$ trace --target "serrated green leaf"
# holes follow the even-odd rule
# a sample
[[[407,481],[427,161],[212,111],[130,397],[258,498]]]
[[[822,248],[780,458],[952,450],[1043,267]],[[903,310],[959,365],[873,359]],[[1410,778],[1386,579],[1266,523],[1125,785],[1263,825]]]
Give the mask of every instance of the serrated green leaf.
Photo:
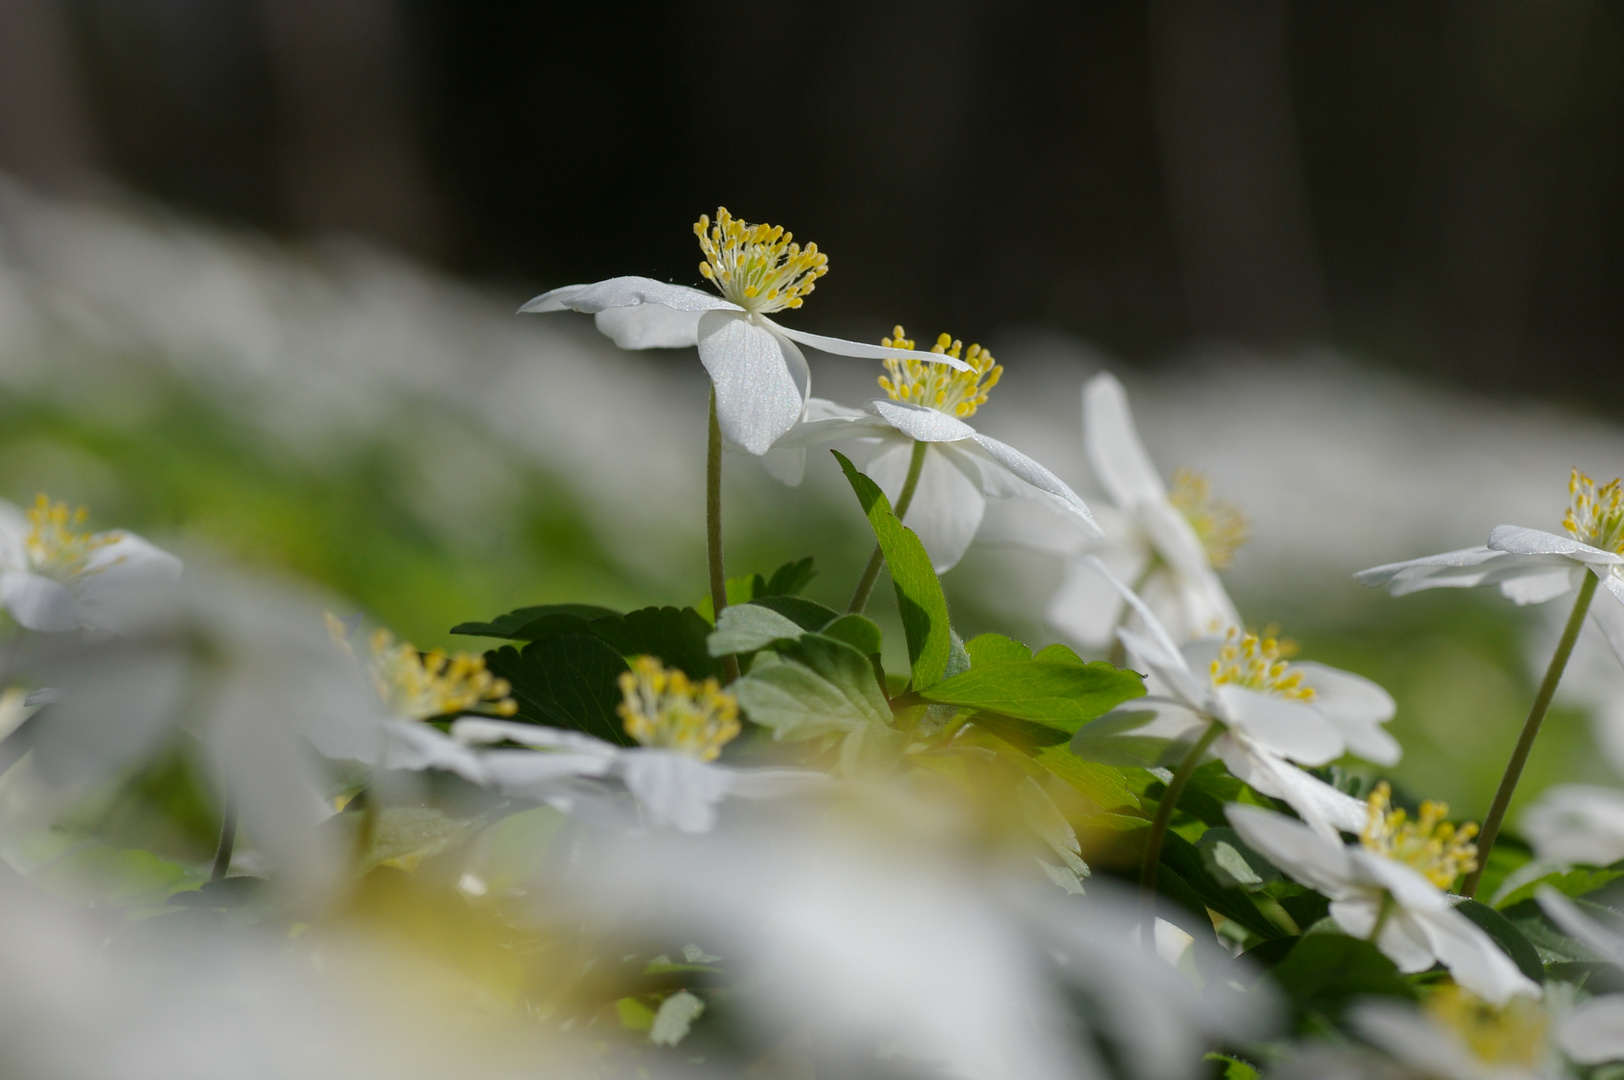
[[[910,658],[914,689],[930,686],[940,680],[947,667],[951,651],[949,615],[941,584],[921,540],[894,515],[887,498],[875,483],[859,471],[839,451],[832,451],[858,498],[876,536],[893,583]]]
[[[880,627],[870,619],[858,614],[847,614],[840,617],[818,631],[823,635],[847,643],[866,656],[877,656],[882,652],[883,636]]]
[[[625,656],[648,655],[656,657],[666,666],[678,668],[694,679],[721,676],[721,662],[709,654],[707,640],[713,628],[694,608],[644,607],[617,617],[597,620],[589,624],[588,631],[602,639]]]
[[[1139,675],[1102,662],[1082,664],[1033,658],[1029,660],[1006,660],[978,665],[915,694],[923,701],[993,712],[1050,726],[1070,734],[1124,701],[1144,695],[1144,684]]]
[[[769,596],[783,596],[799,594],[816,576],[813,557],[809,556],[796,561],[789,562],[779,567],[755,594],[756,599]]]
[[[632,745],[615,710],[621,701],[617,678],[629,668],[619,652],[598,637],[587,634],[569,634],[531,643],[521,651],[508,646],[485,653],[488,670],[509,682],[518,708],[516,719],[543,725],[575,729],[621,745]]]
[[[489,622],[464,622],[452,628],[451,634],[505,638],[512,640],[532,640],[558,633],[578,632],[582,623],[602,618],[618,616],[620,613],[608,608],[585,604],[555,604],[524,607],[497,617]]]
[[[1537,983],[1544,980],[1543,965],[1538,951],[1521,930],[1500,912],[1474,899],[1465,899],[1456,904],[1455,909],[1482,929],[1513,961],[1524,975]]]
[[[973,666],[1008,661],[1020,661],[1032,659],[1032,650],[1022,643],[1006,636],[994,633],[984,633],[969,640],[965,645]]]
[[[764,596],[752,602],[760,606],[775,611],[807,630],[820,630],[838,617],[839,613],[824,605],[802,597],[785,595],[779,596]]]
[[[1112,767],[1082,760],[1066,750],[1066,735],[1052,727],[990,713],[978,713],[973,718],[974,724],[1035,759],[1040,764],[1087,797],[1103,810],[1138,809],[1141,800],[1127,786],[1121,772]]]
[[[730,606],[723,611],[716,630],[708,637],[708,648],[712,656],[737,655],[753,653],[780,640],[798,640],[805,631],[801,626],[775,611],[755,603]]]
[[[1163,866],[1173,871],[1195,891],[1204,905],[1266,939],[1287,936],[1286,932],[1263,915],[1249,897],[1241,891],[1226,887],[1209,874],[1201,856],[1190,842],[1171,830],[1164,836],[1161,859]]]
[[[1034,659],[1046,662],[1065,663],[1082,666],[1090,662],[1085,661],[1074,651],[1066,646],[1057,643],[1046,646],[1037,652]]]
[[[1266,884],[1282,880],[1280,873],[1269,861],[1251,849],[1231,827],[1221,826],[1208,828],[1195,844],[1209,874],[1223,886],[1251,890]]]
[[[900,747],[899,736],[890,726],[891,710],[876,681],[870,660],[847,643],[811,633],[775,654],[763,653],[750,673],[730,687],[751,720],[773,730],[776,739],[793,742],[831,734],[843,735],[842,768],[849,773],[871,755],[888,755]]]

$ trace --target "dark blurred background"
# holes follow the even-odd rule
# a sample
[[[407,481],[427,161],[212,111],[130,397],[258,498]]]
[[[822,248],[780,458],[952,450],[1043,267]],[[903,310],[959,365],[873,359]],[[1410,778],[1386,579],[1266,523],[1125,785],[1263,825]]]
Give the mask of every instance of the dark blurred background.
[[[166,204],[288,238],[355,233],[515,292],[630,272],[696,283],[698,252],[686,225],[720,201],[742,217],[784,224],[830,253],[832,270],[799,324],[874,338],[900,319],[919,332],[977,336],[1016,323],[1076,332],[1133,363],[1154,362],[1198,341],[1276,348],[1316,341],[1484,391],[1540,394],[1619,416],[1624,336],[1624,3],[1593,0],[1321,3],[1215,0],[1106,4],[1002,2],[557,4],[494,0],[0,0],[0,165],[51,191],[105,179]]]

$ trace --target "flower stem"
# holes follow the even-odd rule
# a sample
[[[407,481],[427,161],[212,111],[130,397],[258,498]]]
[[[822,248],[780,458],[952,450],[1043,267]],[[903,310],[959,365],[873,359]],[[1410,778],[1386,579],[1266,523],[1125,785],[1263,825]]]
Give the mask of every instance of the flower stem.
[[[1141,888],[1147,908],[1153,903],[1156,893],[1156,871],[1161,851],[1173,811],[1191,776],[1200,763],[1201,758],[1224,729],[1218,721],[1211,721],[1207,729],[1190,749],[1175,771],[1161,799],[1147,839],[1141,873]]]
[[[216,881],[225,878],[230,866],[233,854],[238,824],[238,815],[237,806],[234,799],[228,796],[225,800],[217,849],[213,862],[209,880]]]
[[[722,440],[717,411],[715,386],[710,393],[706,469],[706,515],[709,579],[714,618],[719,621],[727,602],[721,528],[721,490]],[[740,672],[737,657],[729,655],[723,658],[724,682],[731,683],[739,677]]]
[[[893,512],[900,522],[908,510],[918,485],[929,443],[915,440],[907,474]],[[848,613],[861,613],[865,607],[884,561],[883,551],[877,543],[848,607]]]
[[[1596,575],[1587,571],[1567,623],[1551,660],[1483,825],[1478,842],[1477,866],[1466,878],[1461,894],[1469,898],[1474,896],[1486,867],[1512,797],[1573,648],[1599,581]]]
[[[1376,943],[1389,920],[1397,907],[1397,903],[1391,892],[1383,891],[1381,904],[1371,931],[1366,940],[1372,943]]]

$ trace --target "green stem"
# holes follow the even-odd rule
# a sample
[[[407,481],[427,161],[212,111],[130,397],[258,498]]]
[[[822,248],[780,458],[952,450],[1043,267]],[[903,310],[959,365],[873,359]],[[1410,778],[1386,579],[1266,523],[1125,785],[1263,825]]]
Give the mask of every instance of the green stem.
[[[892,512],[900,521],[906,513],[914,496],[921,475],[929,443],[915,440],[906,479]],[[858,584],[848,608],[848,613],[861,613],[865,607],[884,561],[882,548],[877,544]]]
[[[209,880],[217,881],[226,877],[232,859],[238,824],[238,814],[235,800],[228,796],[225,801],[218,844]]]
[[[727,602],[721,527],[721,491],[722,439],[717,412],[715,386],[710,393],[706,469],[706,517],[709,578],[714,617],[718,622]],[[731,683],[739,677],[740,672],[737,657],[729,655],[723,658],[724,682]]]
[[[1147,839],[1141,873],[1141,888],[1147,908],[1152,905],[1156,894],[1156,873],[1161,851],[1173,811],[1191,776],[1200,763],[1201,758],[1223,731],[1223,727],[1218,721],[1211,721],[1207,729],[1190,749],[1175,771],[1161,799]]]
[[[1377,942],[1382,931],[1397,907],[1397,903],[1391,893],[1384,890],[1380,908],[1372,929],[1366,940],[1373,943]]]
[[[1477,866],[1466,878],[1461,894],[1469,898],[1474,896],[1487,864],[1514,792],[1573,648],[1599,581],[1596,575],[1587,571],[1567,623],[1551,660],[1483,825],[1478,842]]]

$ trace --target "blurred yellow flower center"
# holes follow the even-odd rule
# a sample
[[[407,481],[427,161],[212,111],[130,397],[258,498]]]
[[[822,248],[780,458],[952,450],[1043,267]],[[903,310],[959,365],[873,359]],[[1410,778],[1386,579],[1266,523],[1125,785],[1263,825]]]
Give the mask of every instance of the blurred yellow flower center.
[[[755,314],[801,307],[804,297],[813,291],[815,280],[827,272],[827,257],[811,242],[804,249],[792,241],[794,235],[777,226],[749,224],[733,218],[726,208],[718,208],[714,225],[705,214],[693,226],[706,260],[698,269],[730,301]]]
[[[1446,820],[1449,808],[1444,802],[1428,801],[1423,803],[1417,820],[1411,822],[1403,809],[1391,810],[1391,787],[1383,780],[1367,799],[1367,822],[1360,836],[1362,845],[1367,849],[1411,866],[1439,888],[1446,889],[1460,876],[1477,869],[1477,847],[1472,841],[1479,831],[1475,824],[1468,823],[1457,828]]]
[[[1191,525],[1207,553],[1210,565],[1217,570],[1229,566],[1235,552],[1249,540],[1249,522],[1236,504],[1212,497],[1210,482],[1203,474],[1181,468],[1173,472],[1169,500]]]
[[[880,376],[878,382],[891,399],[929,407],[960,418],[972,416],[988,399],[988,393],[998,382],[1003,371],[990,352],[973,343],[965,353],[962,342],[943,333],[929,352],[964,360],[970,366],[961,372],[944,364],[909,358],[885,358],[883,362],[890,375]],[[911,350],[915,350],[915,341],[906,338],[904,329],[899,325],[893,328],[892,336],[882,339],[883,346]]]
[[[1314,689],[1303,684],[1302,672],[1292,670],[1287,658],[1296,652],[1293,643],[1280,641],[1272,636],[1260,636],[1230,628],[1217,658],[1210,663],[1211,680],[1214,686],[1233,685],[1298,701],[1311,701],[1314,697]]]
[[[1616,478],[1598,489],[1591,477],[1574,467],[1569,478],[1570,505],[1563,522],[1566,531],[1582,543],[1618,554],[1624,554],[1624,480]]]
[[[33,507],[27,511],[28,529],[24,543],[29,563],[34,572],[59,580],[65,581],[84,574],[89,561],[96,551],[117,541],[122,535],[116,532],[97,534],[79,530],[87,518],[87,508],[81,507],[72,511],[66,502],[53,503],[45,494],[39,494]]]
[[[366,666],[378,696],[393,715],[416,720],[424,720],[443,715],[474,712],[502,717],[513,716],[517,710],[509,682],[490,673],[482,656],[464,652],[452,654],[437,649],[424,654],[407,642],[396,642],[389,631],[379,627],[370,637],[371,660]],[[329,613],[326,618],[329,630],[340,645],[349,650],[345,625]]]
[[[631,670],[620,674],[619,684],[624,700],[617,710],[627,733],[643,746],[672,749],[703,761],[715,760],[723,746],[741,732],[736,699],[722,689],[713,677],[696,685],[680,670],[664,668],[655,657],[643,656],[634,660]]]
[[[1428,995],[1423,1008],[1435,1022],[1459,1035],[1479,1061],[1488,1065],[1507,1065],[1531,1068],[1540,1064],[1545,1055],[1548,1021],[1545,1011],[1536,1001],[1523,997],[1513,998],[1504,1008],[1496,1008],[1455,985],[1444,985]]]

